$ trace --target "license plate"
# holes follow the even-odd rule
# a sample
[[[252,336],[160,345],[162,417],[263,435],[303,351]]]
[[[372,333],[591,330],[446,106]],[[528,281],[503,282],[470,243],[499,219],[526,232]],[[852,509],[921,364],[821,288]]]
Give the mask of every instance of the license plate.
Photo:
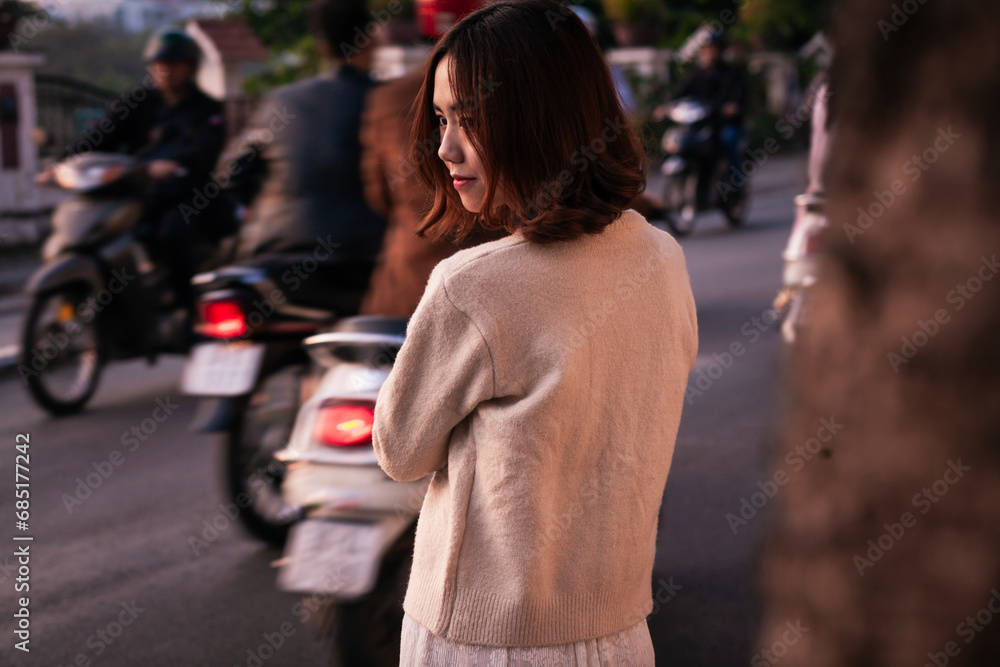
[[[374,587],[380,562],[380,548],[384,537],[382,528],[376,523],[353,522],[318,519],[305,519],[292,527],[278,577],[278,588],[290,592],[313,593],[329,593],[341,598],[355,598],[368,592]]]
[[[251,344],[204,343],[195,346],[186,365],[182,382],[182,391],[189,395],[216,396],[234,396],[249,393],[254,387],[265,349],[263,345]]]

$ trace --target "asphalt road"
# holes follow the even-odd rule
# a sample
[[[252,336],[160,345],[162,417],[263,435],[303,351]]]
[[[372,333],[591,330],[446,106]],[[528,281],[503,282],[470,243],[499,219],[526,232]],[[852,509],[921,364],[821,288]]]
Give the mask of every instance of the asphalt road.
[[[74,417],[52,420],[33,405],[19,379],[8,374],[0,382],[0,539],[0,610],[0,665],[64,666],[298,666],[327,664],[328,649],[295,607],[302,597],[278,592],[270,563],[281,556],[230,526],[213,533],[205,524],[225,525],[216,451],[210,438],[187,431],[196,403],[177,392],[183,359],[169,357],[152,368],[141,362],[112,365],[88,411]],[[659,601],[649,623],[660,665],[717,666],[750,665],[757,615],[752,596],[754,554],[767,520],[768,506],[734,532],[725,514],[739,512],[740,504],[768,480],[767,455],[772,439],[780,358],[779,336],[765,314],[780,283],[780,252],[789,234],[793,211],[791,199],[804,185],[802,159],[771,159],[757,178],[748,227],[729,231],[719,215],[707,215],[684,244],[699,312],[701,354],[689,395],[665,496],[654,589]],[[30,434],[30,530],[16,531],[13,487],[16,435]],[[15,649],[14,614],[17,597],[30,596],[30,654]],[[14,592],[19,578],[15,548],[30,547],[29,592]],[[126,430],[170,412],[143,441],[121,440]],[[711,365],[727,361],[713,357],[734,348],[743,350],[726,368]],[[13,542],[14,535],[31,535],[32,542]],[[197,550],[191,543],[195,536],[209,543]],[[0,328],[16,326],[16,318],[6,317]]]

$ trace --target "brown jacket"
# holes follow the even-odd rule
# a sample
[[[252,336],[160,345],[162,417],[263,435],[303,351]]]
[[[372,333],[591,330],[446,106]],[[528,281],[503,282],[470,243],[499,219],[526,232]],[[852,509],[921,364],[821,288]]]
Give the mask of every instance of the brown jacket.
[[[454,253],[459,247],[448,243],[432,242],[417,236],[415,232],[432,201],[432,194],[419,184],[413,174],[415,165],[406,155],[408,141],[410,109],[420,90],[424,72],[421,67],[417,72],[384,84],[371,91],[361,130],[362,154],[361,168],[366,199],[372,208],[387,218],[388,225],[381,253],[361,309],[361,313],[409,317],[416,308],[432,270],[438,262]],[[423,158],[437,160],[437,153],[431,153]]]

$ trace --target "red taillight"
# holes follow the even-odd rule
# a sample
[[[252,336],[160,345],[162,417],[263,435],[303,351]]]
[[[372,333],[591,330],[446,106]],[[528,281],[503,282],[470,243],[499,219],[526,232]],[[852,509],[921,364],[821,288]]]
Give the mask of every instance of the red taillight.
[[[230,338],[244,335],[248,330],[245,311],[238,301],[214,301],[199,304],[200,316],[202,324],[200,330],[204,335],[221,338]]]
[[[314,438],[325,445],[334,446],[353,446],[370,444],[374,419],[374,411],[371,407],[355,405],[333,405],[320,408],[314,428]]]

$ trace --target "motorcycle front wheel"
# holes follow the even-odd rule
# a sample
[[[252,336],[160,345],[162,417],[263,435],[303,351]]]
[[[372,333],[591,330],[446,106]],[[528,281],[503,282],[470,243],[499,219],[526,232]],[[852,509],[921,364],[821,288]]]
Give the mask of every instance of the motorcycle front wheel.
[[[88,304],[93,289],[83,284],[62,287],[36,294],[23,327],[18,371],[35,401],[53,416],[60,416],[77,412],[85,406],[97,388],[103,364],[102,348],[95,312]]]
[[[295,365],[281,368],[263,377],[253,392],[242,401],[225,438],[224,457],[225,481],[229,496],[239,509],[239,521],[253,537],[278,548],[284,544],[290,527],[298,515],[297,510],[284,503],[282,493],[285,465],[274,457],[275,453],[286,446],[293,428],[300,401],[300,388],[304,370],[301,366]]]

